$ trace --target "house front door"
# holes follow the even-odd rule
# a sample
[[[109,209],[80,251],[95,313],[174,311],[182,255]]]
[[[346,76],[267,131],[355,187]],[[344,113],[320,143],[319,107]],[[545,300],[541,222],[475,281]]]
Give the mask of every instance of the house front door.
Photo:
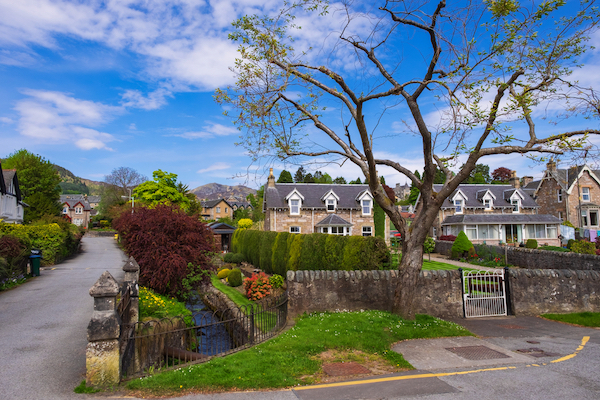
[[[505,229],[505,240],[507,244],[510,243],[520,243],[522,240],[522,226],[520,225],[510,224],[506,224],[504,225]]]

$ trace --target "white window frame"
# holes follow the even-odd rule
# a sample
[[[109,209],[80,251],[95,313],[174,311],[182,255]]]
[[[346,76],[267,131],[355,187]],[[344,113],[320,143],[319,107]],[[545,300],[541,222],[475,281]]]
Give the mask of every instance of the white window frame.
[[[301,232],[301,227],[299,226],[290,226],[289,229],[289,233],[295,233],[300,234]]]
[[[361,202],[361,211],[363,216],[370,215],[368,216],[372,215],[373,202],[372,199],[362,199]],[[368,212],[365,212],[366,209],[368,209]]]
[[[225,213],[228,213],[228,207],[225,207]]]
[[[589,222],[590,226],[598,226],[599,224],[599,215],[598,210],[589,210],[588,213],[589,218]],[[593,223],[592,218],[592,213],[595,214],[595,224]]]
[[[63,214],[67,214],[68,212],[68,207],[66,206],[62,208],[64,209],[62,210]]]
[[[582,201],[588,202],[591,201],[591,197],[590,188],[588,187],[582,187],[581,193]]]
[[[584,226],[588,226],[589,219],[588,218],[587,210],[582,210],[581,213],[582,221],[582,225]]]
[[[512,199],[511,200],[511,204],[513,207],[513,213],[520,213],[521,206],[521,202],[519,198],[514,198]]]
[[[290,199],[289,202],[290,211],[290,215],[300,215],[301,204],[301,200],[299,199]],[[296,202],[298,204],[293,204]]]
[[[335,212],[336,210],[336,199],[334,198],[327,198],[326,200],[326,204],[327,212]],[[331,205],[331,210],[330,208]]]
[[[83,214],[83,207],[75,207],[75,214]]]
[[[217,206],[216,209],[216,213],[220,213],[221,211],[221,210],[220,206]]]
[[[483,200],[484,205],[484,209],[487,210],[491,210],[492,208],[492,199],[487,198]]]
[[[362,229],[362,236],[373,236],[373,230],[371,226],[363,226]]]
[[[557,200],[559,203],[563,201],[563,194],[562,189],[558,189],[557,192]]]
[[[462,214],[464,210],[464,200],[462,199],[456,199],[454,200],[455,212],[457,214]]]

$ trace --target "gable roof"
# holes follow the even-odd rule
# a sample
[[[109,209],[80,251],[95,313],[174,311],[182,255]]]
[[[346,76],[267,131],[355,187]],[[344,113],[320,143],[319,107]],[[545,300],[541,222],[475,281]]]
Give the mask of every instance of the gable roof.
[[[0,189],[2,194],[12,194],[16,196],[18,202],[22,204],[21,199],[22,201],[22,196],[20,188],[18,181],[17,172],[15,169],[9,169],[7,170],[2,170],[2,178],[0,185]],[[12,181],[16,193],[9,193],[8,190]],[[1,170],[1,164],[0,167]]]
[[[521,199],[521,208],[540,208],[533,198],[525,193],[522,189],[517,189],[512,186],[507,184],[503,185],[489,184],[461,184],[443,203],[441,207],[442,209],[455,207],[451,200],[458,191],[462,192],[466,198],[464,208],[484,208],[483,199],[483,195],[478,196],[478,193],[485,193],[489,192],[495,199],[493,203],[493,208],[514,208],[509,199],[516,193]],[[443,185],[433,185],[434,191],[438,192],[442,189]]]
[[[585,171],[589,172],[590,176],[600,185],[600,170],[594,170],[585,164],[583,165],[570,167],[566,169],[546,170],[546,171],[542,180],[552,178],[568,193],[570,193],[577,181],[577,178]],[[536,195],[541,185],[541,183],[536,190]]]
[[[283,208],[289,208],[287,201],[285,199],[288,194],[295,190],[303,196],[302,208],[325,209],[326,207],[323,196],[330,191],[333,191],[339,198],[337,209],[361,209],[357,199],[360,195],[369,190],[368,185],[346,184],[324,184],[302,183],[277,183],[272,187],[265,187],[264,202],[266,209]]]
[[[73,209],[79,204],[84,207],[84,211],[90,211],[91,209],[90,203],[82,199],[69,199],[62,201],[63,206],[64,204],[68,205],[69,209]]]
[[[335,214],[331,214],[327,216],[322,220],[315,225],[317,226],[321,226],[325,227],[332,226],[352,226],[354,225],[350,223],[339,216]]]
[[[202,200],[201,205],[205,208],[212,208],[218,205],[219,203],[224,202],[230,207],[231,207],[231,204],[226,200],[222,198],[219,199],[203,201]]]

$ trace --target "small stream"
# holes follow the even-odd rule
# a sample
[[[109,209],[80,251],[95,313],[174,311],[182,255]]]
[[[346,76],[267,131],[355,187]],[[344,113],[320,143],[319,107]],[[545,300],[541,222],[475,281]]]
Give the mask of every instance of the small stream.
[[[210,356],[228,351],[232,348],[231,337],[223,325],[219,323],[219,319],[214,315],[213,311],[204,304],[197,293],[190,298],[186,304],[186,308],[192,312],[195,325],[198,326],[197,331],[197,339],[199,344],[198,353]]]

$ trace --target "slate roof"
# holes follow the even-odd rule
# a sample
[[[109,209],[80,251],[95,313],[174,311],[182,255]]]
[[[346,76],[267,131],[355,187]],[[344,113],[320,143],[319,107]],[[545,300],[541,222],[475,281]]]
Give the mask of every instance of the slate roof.
[[[326,227],[330,226],[353,226],[353,224],[352,224],[335,214],[330,214],[322,220],[315,225],[318,226]]]
[[[248,202],[241,202],[237,201],[235,202],[229,202],[232,208],[246,208],[244,209],[252,208],[252,205]]]
[[[561,224],[562,221],[558,218],[552,215],[542,214],[456,214],[445,218],[441,225],[473,224],[517,224],[521,223],[530,224]]]
[[[203,201],[201,203],[204,208],[212,208],[216,206],[221,202],[223,201],[224,202],[231,207],[231,204],[224,199],[220,198],[220,199],[211,200]]]
[[[451,200],[459,189],[467,198],[464,208],[484,208],[483,200],[482,198],[486,191],[490,191],[495,197],[493,201],[493,209],[503,208],[512,209],[513,207],[510,203],[510,197],[517,191],[522,194],[521,208],[540,208],[531,196],[521,189],[516,189],[511,185],[479,184],[462,184],[443,202],[441,209],[455,207]],[[434,191],[440,191],[443,185],[434,185]]]
[[[62,200],[62,205],[67,204],[69,208],[70,209],[74,209],[77,204],[80,203],[84,207],[84,211],[90,211],[91,207],[89,203],[83,199],[68,199],[63,201]]]
[[[207,226],[216,233],[223,233],[221,234],[233,233],[237,228],[225,223],[216,221],[212,223]]]
[[[17,173],[15,169],[10,169],[8,170],[2,170],[2,175],[3,179],[1,180],[0,187],[0,193],[5,194],[11,194],[16,196],[18,202],[23,205],[27,205],[24,203],[22,203],[22,196],[18,182]],[[12,180],[14,183],[13,187],[15,188],[16,193],[9,193],[8,189]],[[0,167],[1,170],[1,164]]]
[[[315,209],[326,209],[325,201],[321,200],[324,195],[331,190],[338,196],[339,200],[337,204],[337,209],[360,209],[361,207],[356,197],[369,190],[368,185],[346,184],[321,184],[299,183],[276,183],[274,187],[269,187],[265,188],[265,206],[267,209],[280,208],[288,209],[289,207],[285,197],[295,189],[304,197],[302,204],[302,208]]]
[[[576,183],[577,178],[581,172],[586,166],[581,164],[580,166],[576,166],[565,169],[557,169],[554,171],[549,171],[563,188],[563,189],[568,190]],[[594,170],[588,167],[587,167],[595,176],[596,178],[600,178],[600,170]]]

